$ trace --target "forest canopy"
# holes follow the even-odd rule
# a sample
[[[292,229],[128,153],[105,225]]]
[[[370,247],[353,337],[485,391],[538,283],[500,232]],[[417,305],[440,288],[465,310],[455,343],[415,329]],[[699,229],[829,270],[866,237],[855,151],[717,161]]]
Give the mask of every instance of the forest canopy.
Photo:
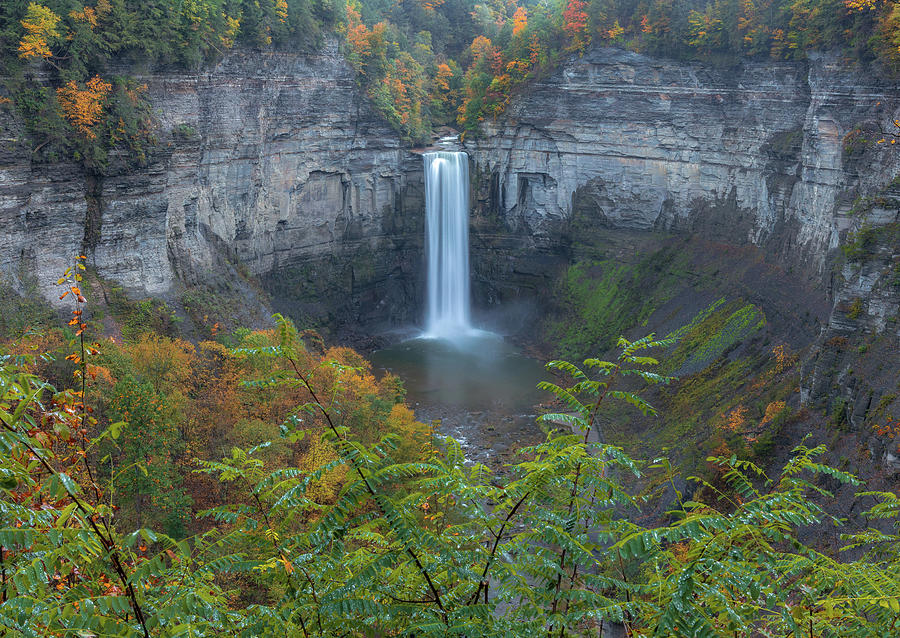
[[[332,34],[342,39],[345,54],[373,105],[409,143],[427,143],[435,126],[450,125],[475,135],[484,119],[499,116],[519,88],[549,73],[565,56],[582,55],[591,46],[618,47],[651,55],[729,65],[744,59],[802,59],[810,50],[838,50],[853,63],[876,66],[884,73],[893,73],[900,58],[900,2],[890,0],[540,0],[536,2],[512,0],[405,0],[398,2],[374,0],[228,0],[99,0],[89,4],[74,0],[10,0],[0,5],[0,48],[9,102],[25,118],[35,154],[48,158],[73,156],[93,168],[102,168],[112,148],[128,149],[139,163],[154,142],[153,123],[140,89],[128,80],[127,65],[195,68],[215,61],[235,46],[313,52]],[[41,69],[49,75],[49,85],[32,86],[24,77]]]
[[[367,361],[348,348],[326,348],[321,339],[277,315],[271,331],[209,329],[210,339],[195,344],[167,335],[164,308],[136,308],[122,325],[122,339],[93,340],[101,321],[87,318],[95,281],[84,281],[81,259],[59,280],[73,317],[64,329],[23,327],[0,347],[0,627],[9,636],[119,636],[123,637],[453,635],[476,636],[595,635],[613,621],[634,636],[890,636],[900,619],[900,563],[896,549],[900,501],[894,493],[859,492],[856,503],[871,527],[810,546],[816,531],[846,524],[825,506],[840,486],[860,486],[858,478],[822,463],[824,448],[797,444],[782,469],[772,472],[736,455],[709,457],[704,473],[686,482],[668,458],[637,461],[616,446],[588,441],[601,403],[619,402],[635,413],[654,415],[655,409],[633,387],[666,386],[672,379],[659,373],[657,356],[674,340],[618,339],[618,354],[609,360],[551,361],[543,389],[555,395],[558,412],[545,413],[546,440],[523,448],[500,473],[467,461],[458,443],[415,421],[396,377],[375,378]],[[668,503],[664,521],[646,515],[660,498]],[[639,476],[647,476],[644,490],[634,489]]]

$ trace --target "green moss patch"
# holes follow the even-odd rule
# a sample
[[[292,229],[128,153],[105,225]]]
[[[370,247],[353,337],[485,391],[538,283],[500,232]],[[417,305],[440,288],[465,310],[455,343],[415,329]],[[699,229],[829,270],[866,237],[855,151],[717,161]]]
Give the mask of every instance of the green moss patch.
[[[29,285],[21,295],[8,283],[0,281],[0,339],[18,338],[30,330],[35,329],[40,329],[56,325],[58,321],[55,311],[43,298],[35,285]]]
[[[635,264],[623,264],[611,259],[599,261],[581,261],[569,267],[562,277],[555,296],[557,310],[545,326],[546,341],[554,345],[559,355],[564,358],[577,358],[590,353],[603,352],[614,346],[617,338],[636,326],[645,326],[652,313],[673,296],[686,272],[687,259],[673,245],[648,255]]]
[[[678,346],[670,358],[666,359],[665,366],[670,373],[682,376],[698,373],[731,349],[765,327],[766,323],[765,315],[757,306],[736,301],[726,304],[724,299],[719,299],[702,312],[689,324],[675,332],[674,336],[679,340]]]

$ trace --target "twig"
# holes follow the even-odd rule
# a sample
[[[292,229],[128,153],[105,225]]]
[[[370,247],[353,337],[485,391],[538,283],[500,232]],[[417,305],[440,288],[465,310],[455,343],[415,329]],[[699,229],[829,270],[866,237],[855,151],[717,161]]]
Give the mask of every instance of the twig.
[[[83,516],[109,555],[113,568],[127,594],[131,606],[136,618],[140,624],[145,638],[151,638],[148,630],[142,609],[137,599],[135,591],[125,572],[120,556],[111,537],[107,537],[101,530],[94,519],[94,515],[88,508],[68,487],[59,477],[59,473],[44,458],[26,439],[21,439],[17,428],[3,422],[2,427],[15,436],[18,441],[32,454],[47,471],[57,479]]]
[[[517,510],[532,492],[526,492],[516,503],[507,515],[495,537],[494,543],[483,570],[478,587],[469,604],[474,604],[478,601],[482,587],[487,588],[487,575],[493,561],[501,539],[504,532],[510,520]],[[493,534],[492,530],[488,530]]]

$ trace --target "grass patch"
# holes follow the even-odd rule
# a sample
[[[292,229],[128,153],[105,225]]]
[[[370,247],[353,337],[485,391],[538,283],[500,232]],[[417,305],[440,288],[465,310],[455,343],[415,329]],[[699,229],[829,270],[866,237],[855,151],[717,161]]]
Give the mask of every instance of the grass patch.
[[[150,332],[163,336],[174,337],[178,336],[181,320],[170,306],[162,300],[150,298],[139,300],[130,300],[121,287],[114,286],[108,292],[108,306],[111,314],[119,324],[123,339],[130,342],[137,341],[143,334]]]
[[[891,245],[900,239],[900,223],[895,222],[881,226],[873,226],[866,222],[855,232],[848,235],[846,242],[840,247],[845,258],[851,262],[860,262],[872,258],[876,253],[880,245]]]
[[[16,291],[10,283],[0,281],[0,339],[15,339],[34,329],[40,329],[55,326],[58,322],[57,314],[46,300],[41,296],[36,284],[32,283],[27,286],[22,294]]]
[[[695,317],[692,322],[673,334],[679,341],[675,351],[663,364],[668,374],[690,375],[699,372],[732,348],[765,327],[766,323],[765,315],[757,306],[736,301],[726,304],[724,299],[719,299]]]

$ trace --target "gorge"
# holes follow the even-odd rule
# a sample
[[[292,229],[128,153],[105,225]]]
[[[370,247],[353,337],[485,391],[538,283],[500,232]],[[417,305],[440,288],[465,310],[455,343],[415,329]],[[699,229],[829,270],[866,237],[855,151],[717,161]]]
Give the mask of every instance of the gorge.
[[[0,632],[5,636],[205,637],[472,636],[891,637],[900,625],[900,30],[900,0],[6,0],[0,3]]]
[[[565,310],[565,302],[552,298],[564,270],[576,262],[615,264],[635,272],[650,269],[668,282],[659,297],[622,317],[664,332],[686,323],[720,297],[740,297],[762,311],[768,320],[766,341],[783,341],[803,356],[802,400],[825,410],[840,409],[858,426],[875,407],[890,412],[899,296],[894,280],[898,155],[890,146],[871,143],[893,118],[900,102],[897,88],[831,54],[811,54],[807,62],[743,62],[733,68],[652,58],[616,49],[595,48],[570,59],[511,103],[503,117],[484,123],[484,136],[464,140],[472,178],[471,260],[473,313],[489,311],[525,341],[541,340],[548,313]],[[77,164],[33,164],[20,121],[7,110],[0,115],[5,145],[0,151],[2,274],[20,290],[32,283],[53,302],[53,283],[70,255],[83,253],[97,274],[135,296],[157,295],[178,306],[185,290],[201,287],[223,290],[223,276],[246,291],[245,280],[258,279],[277,310],[350,339],[425,320],[425,182],[421,155],[407,148],[362,96],[334,40],[315,55],[234,51],[213,67],[196,73],[141,72],[157,116],[159,143],[144,168],[136,171],[114,157],[104,175],[87,175]],[[857,363],[857,345],[874,341],[882,361]],[[865,239],[864,251],[845,260],[841,247]],[[890,466],[893,453],[879,448],[872,453]],[[665,271],[677,244],[678,273]],[[601,265],[588,272],[601,279],[612,271]],[[827,347],[850,338],[856,346]],[[605,345],[588,337],[585,348]]]

